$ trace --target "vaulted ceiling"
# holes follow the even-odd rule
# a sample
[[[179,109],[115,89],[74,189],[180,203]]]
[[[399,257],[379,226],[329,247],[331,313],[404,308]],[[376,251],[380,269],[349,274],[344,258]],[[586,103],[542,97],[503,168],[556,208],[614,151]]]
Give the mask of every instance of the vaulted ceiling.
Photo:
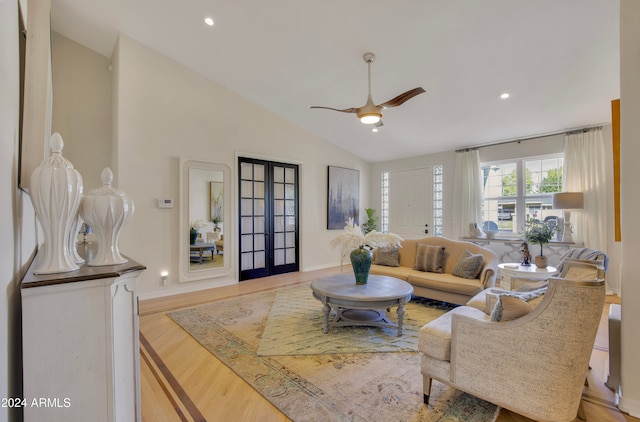
[[[110,58],[119,31],[175,60],[287,120],[371,162],[415,156],[610,122],[610,101],[619,97],[619,2],[614,0],[459,0],[402,0],[394,2],[355,0],[300,1],[292,0],[251,1],[247,0],[52,0],[52,29]],[[419,85],[427,91],[398,107],[384,110],[383,127],[375,134],[352,114],[308,108],[315,104],[343,109],[365,105],[367,97],[367,67],[361,56],[370,51],[377,55],[372,67],[372,91],[374,103],[381,103]],[[214,26],[204,24],[206,16],[214,19]],[[505,91],[511,95],[506,99],[499,98]]]

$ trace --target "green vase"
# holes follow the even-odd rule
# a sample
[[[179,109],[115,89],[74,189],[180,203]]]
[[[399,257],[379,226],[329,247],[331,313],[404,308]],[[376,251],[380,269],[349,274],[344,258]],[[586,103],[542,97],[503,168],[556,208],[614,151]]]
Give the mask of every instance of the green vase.
[[[193,245],[195,244],[197,239],[198,233],[197,231],[190,231],[190,244]]]
[[[373,255],[372,251],[361,246],[357,249],[355,249],[351,252],[350,257],[356,281],[356,284],[366,284],[367,282],[370,269],[372,263]]]

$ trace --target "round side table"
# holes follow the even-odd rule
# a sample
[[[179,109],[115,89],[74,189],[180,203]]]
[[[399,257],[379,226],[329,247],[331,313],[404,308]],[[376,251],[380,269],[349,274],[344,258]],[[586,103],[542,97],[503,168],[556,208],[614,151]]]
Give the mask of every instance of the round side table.
[[[516,263],[502,263],[498,265],[500,277],[500,288],[508,290],[512,290],[512,278],[525,278],[538,281],[539,280],[545,280],[553,276],[558,272],[557,268],[548,265],[546,268],[539,268],[533,264],[526,266]]]

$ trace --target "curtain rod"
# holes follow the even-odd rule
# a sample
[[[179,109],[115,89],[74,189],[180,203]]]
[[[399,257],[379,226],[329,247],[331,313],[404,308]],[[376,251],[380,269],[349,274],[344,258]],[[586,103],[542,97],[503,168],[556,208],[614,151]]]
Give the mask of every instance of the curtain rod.
[[[592,130],[601,129],[605,124],[598,124],[594,125],[554,132],[526,137],[510,139],[493,143],[479,145],[474,147],[469,147],[455,150],[456,153],[469,151],[476,150],[482,148],[503,145],[513,143],[518,143],[526,141],[533,140],[556,135],[563,134],[567,135],[587,132]]]

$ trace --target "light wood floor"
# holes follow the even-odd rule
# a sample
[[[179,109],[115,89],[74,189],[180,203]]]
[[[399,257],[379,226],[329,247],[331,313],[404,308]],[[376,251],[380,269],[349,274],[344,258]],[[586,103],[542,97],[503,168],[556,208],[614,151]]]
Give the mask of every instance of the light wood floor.
[[[295,273],[242,282],[236,285],[140,302],[141,381],[142,420],[148,422],[179,421],[288,421],[289,419],[222,363],[201,346],[196,341],[165,315],[165,311],[183,308],[241,295],[310,281],[320,276],[333,274],[339,272],[338,268],[303,273]],[[619,412],[614,403],[614,394],[603,384],[606,378],[608,355],[608,331],[607,318],[609,303],[620,303],[619,298],[608,295],[591,360],[591,369],[588,375],[588,384],[583,393],[583,405],[587,420],[591,422],[626,421],[640,422],[640,420]],[[502,409],[497,422],[525,422],[531,420],[518,414]]]

